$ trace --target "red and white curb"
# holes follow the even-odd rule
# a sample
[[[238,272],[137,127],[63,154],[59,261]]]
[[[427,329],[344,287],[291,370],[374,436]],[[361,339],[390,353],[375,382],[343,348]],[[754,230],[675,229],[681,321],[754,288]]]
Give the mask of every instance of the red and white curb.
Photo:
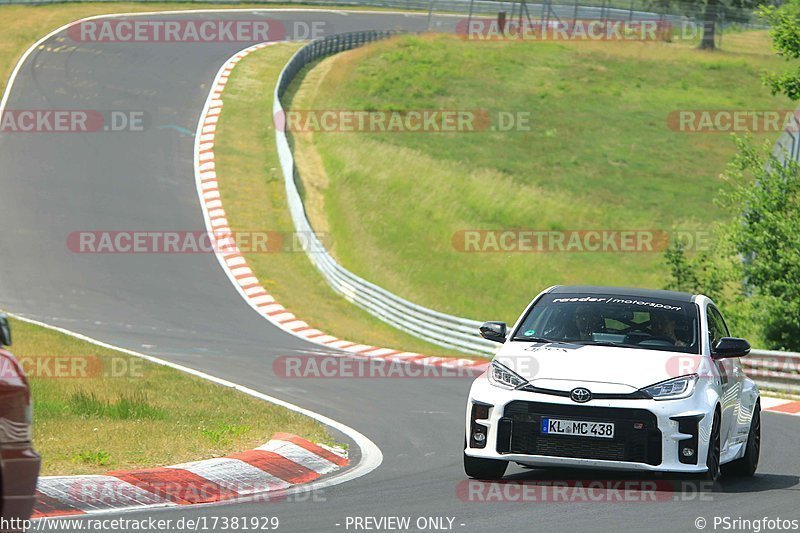
[[[203,504],[241,499],[269,501],[271,493],[314,481],[347,465],[348,459],[344,451],[318,445],[294,435],[279,432],[266,444],[258,448],[224,457],[159,468],[111,473],[103,475],[40,477],[37,493],[38,499],[33,518],[76,515],[135,509]]]
[[[469,368],[476,376],[488,368],[489,362],[463,358],[428,356],[422,354],[372,346],[340,339],[316,329],[297,317],[274,299],[259,282],[234,240],[221,199],[215,164],[214,145],[217,125],[223,105],[222,94],[232,71],[238,62],[251,53],[274,43],[261,43],[245,49],[231,57],[222,67],[215,78],[198,126],[195,142],[195,174],[198,193],[208,231],[216,242],[215,251],[217,258],[231,281],[250,306],[265,318],[284,331],[324,347],[337,349],[342,355],[370,358],[379,358],[394,362],[404,362],[428,366],[448,368]]]
[[[761,400],[762,411],[764,411],[794,415],[800,415],[800,401],[796,400],[775,398],[762,395]]]

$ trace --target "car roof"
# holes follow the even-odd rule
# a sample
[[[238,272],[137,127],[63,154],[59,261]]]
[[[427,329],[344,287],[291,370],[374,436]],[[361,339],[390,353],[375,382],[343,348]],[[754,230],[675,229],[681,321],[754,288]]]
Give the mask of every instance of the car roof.
[[[689,293],[674,291],[619,287],[597,286],[567,285],[559,285],[551,288],[547,293],[554,294],[582,294],[593,295],[598,294],[616,296],[628,296],[640,298],[646,298],[665,299],[687,303],[694,302],[696,296]]]

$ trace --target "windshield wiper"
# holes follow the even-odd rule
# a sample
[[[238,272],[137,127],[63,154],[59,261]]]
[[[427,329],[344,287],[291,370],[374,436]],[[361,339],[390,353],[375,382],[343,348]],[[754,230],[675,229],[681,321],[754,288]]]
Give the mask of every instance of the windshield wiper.
[[[620,343],[616,343],[609,341],[578,340],[580,341],[573,341],[572,344],[585,345],[599,346],[610,347],[618,347],[637,348],[638,346],[630,344]]]
[[[513,339],[515,341],[523,341],[544,343],[551,344],[569,344],[571,343],[559,340],[553,340],[540,337],[521,336],[523,337],[518,336]]]

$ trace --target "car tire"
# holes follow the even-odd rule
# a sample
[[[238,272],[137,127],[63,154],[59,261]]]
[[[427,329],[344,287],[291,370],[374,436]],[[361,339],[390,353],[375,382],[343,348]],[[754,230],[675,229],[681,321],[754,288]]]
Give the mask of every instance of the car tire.
[[[709,470],[702,476],[706,481],[717,482],[722,475],[720,462],[721,448],[720,430],[721,418],[719,412],[715,411],[712,427],[706,464]]]
[[[467,455],[464,450],[463,460],[465,473],[468,477],[480,480],[498,480],[502,479],[508,466],[508,462],[500,460],[472,457]]]
[[[744,456],[725,465],[722,467],[724,474],[740,477],[752,477],[755,473],[757,469],[759,461],[761,444],[761,427],[760,402],[756,404],[752,419]]]

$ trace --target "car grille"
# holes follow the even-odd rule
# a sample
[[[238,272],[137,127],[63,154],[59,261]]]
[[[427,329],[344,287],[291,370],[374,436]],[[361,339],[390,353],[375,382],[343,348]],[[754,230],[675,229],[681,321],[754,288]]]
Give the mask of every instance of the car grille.
[[[507,453],[644,463],[655,466],[661,464],[662,436],[658,428],[656,416],[647,410],[564,405],[519,401],[513,401],[506,406],[498,430],[497,452]],[[542,417],[556,417],[597,422],[612,422],[616,425],[614,439],[609,439],[561,435],[549,435],[540,433]]]

